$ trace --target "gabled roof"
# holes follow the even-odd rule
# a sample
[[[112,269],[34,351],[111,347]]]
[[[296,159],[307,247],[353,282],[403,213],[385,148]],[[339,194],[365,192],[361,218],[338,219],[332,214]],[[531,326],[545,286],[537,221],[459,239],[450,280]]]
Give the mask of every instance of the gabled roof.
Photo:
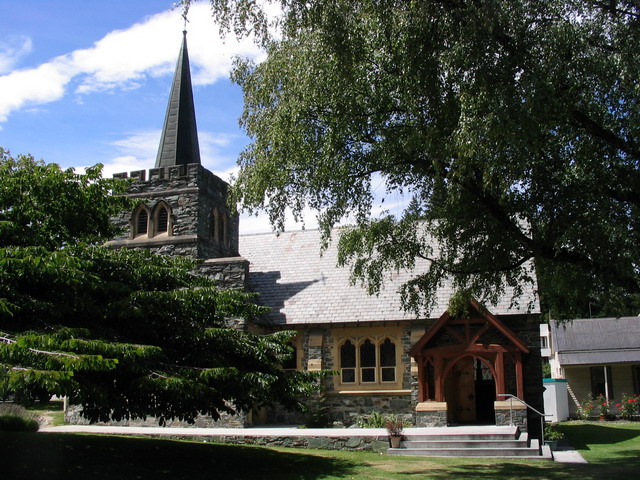
[[[529,353],[529,350],[520,338],[510,329],[505,325],[494,315],[481,305],[475,299],[471,299],[469,303],[475,313],[475,317],[482,318],[490,325],[496,329],[501,333],[519,350],[524,353]],[[410,355],[416,357],[433,337],[453,319],[448,311],[445,311],[434,325],[433,324],[410,350]]]
[[[194,104],[193,97],[186,37],[186,31],[184,31],[182,44],[173,80],[158,152],[155,167],[163,167],[189,164],[194,163],[200,164],[200,157]]]
[[[329,248],[321,255],[320,246],[320,232],[316,230],[286,232],[279,235],[273,233],[241,236],[239,249],[241,255],[249,261],[249,289],[260,294],[257,302],[272,308],[268,318],[275,324],[291,324],[398,321],[416,319],[415,314],[406,312],[401,308],[398,288],[418,273],[425,271],[428,265],[425,261],[418,261],[415,270],[394,272],[386,277],[383,290],[376,296],[372,296],[359,284],[351,285],[349,268],[337,268],[337,231]],[[533,302],[533,313],[539,313],[539,305],[533,290],[526,290],[517,307],[510,308],[511,289],[507,289],[503,300],[496,305],[486,305],[495,315],[527,313],[529,301]],[[437,318],[446,310],[449,299],[453,292],[452,286],[447,283],[437,292],[437,304],[425,318]]]
[[[577,319],[563,322],[551,321],[550,326],[552,348],[557,354],[560,365],[577,365],[640,362],[640,317],[622,317],[617,318]]]

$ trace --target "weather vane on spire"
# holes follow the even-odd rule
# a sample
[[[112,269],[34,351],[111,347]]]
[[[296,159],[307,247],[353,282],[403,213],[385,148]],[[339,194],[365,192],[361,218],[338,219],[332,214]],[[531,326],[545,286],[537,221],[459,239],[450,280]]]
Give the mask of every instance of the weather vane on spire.
[[[182,13],[181,15],[184,21],[184,28],[183,33],[187,34],[186,33],[186,24],[189,22],[187,18],[191,2],[191,0],[182,0],[173,4],[172,10],[173,9],[183,8],[182,9]]]

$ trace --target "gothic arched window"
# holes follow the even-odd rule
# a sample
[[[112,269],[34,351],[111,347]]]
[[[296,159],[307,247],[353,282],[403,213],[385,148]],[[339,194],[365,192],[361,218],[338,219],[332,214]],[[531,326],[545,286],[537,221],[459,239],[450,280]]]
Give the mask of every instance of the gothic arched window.
[[[134,238],[142,236],[147,236],[149,229],[149,212],[145,206],[140,206],[134,213],[132,221],[132,237]]]

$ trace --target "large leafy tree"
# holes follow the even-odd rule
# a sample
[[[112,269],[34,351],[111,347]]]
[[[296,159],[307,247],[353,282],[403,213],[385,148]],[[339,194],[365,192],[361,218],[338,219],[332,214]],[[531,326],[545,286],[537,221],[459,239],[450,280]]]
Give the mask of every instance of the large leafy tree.
[[[162,421],[175,418],[191,421],[200,413],[218,418],[220,414],[276,402],[295,408],[299,397],[310,392],[312,375],[301,372],[284,372],[280,365],[290,354],[290,331],[264,336],[229,328],[229,319],[251,319],[262,312],[245,293],[218,290],[211,280],[191,274],[195,264],[189,259],[153,255],[146,251],[114,250],[87,242],[103,240],[113,234],[108,216],[128,202],[106,193],[122,188],[116,181],[100,179],[99,166],[83,177],[25,156],[14,159],[5,151],[0,166],[0,199],[3,228],[0,234],[0,397],[15,393],[25,399],[53,394],[68,395],[70,403],[82,406],[82,414],[91,421],[156,416]],[[73,211],[90,215],[81,223],[73,219]],[[82,203],[95,200],[92,208]]]
[[[260,65],[238,60],[233,76],[244,92],[245,105],[241,122],[253,141],[240,156],[241,169],[235,187],[237,197],[247,209],[267,209],[275,228],[282,228],[286,207],[299,217],[308,205],[319,211],[320,225],[328,236],[331,227],[346,216],[356,218],[356,226],[340,237],[341,258],[375,292],[389,269],[411,267],[419,256],[431,260],[431,269],[404,286],[406,305],[417,309],[430,306],[436,286],[448,275],[463,292],[492,301],[507,286],[535,282],[530,263],[534,261],[544,305],[555,316],[577,316],[591,313],[636,314],[640,289],[638,213],[640,202],[640,119],[638,112],[640,61],[640,4],[626,0],[444,0],[422,1],[392,0],[282,0],[277,37],[269,37],[268,18],[261,9],[261,1],[211,0],[215,17],[238,33],[257,32],[269,55]],[[411,196],[404,209],[371,220],[370,213],[374,200],[374,188],[382,181],[389,196],[400,191]]]

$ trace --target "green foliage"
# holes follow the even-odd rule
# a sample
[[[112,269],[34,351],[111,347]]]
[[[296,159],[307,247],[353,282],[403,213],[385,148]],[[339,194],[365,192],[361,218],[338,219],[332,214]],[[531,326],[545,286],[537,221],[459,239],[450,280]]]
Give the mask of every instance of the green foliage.
[[[390,435],[402,435],[403,429],[411,425],[409,424],[394,414],[385,414],[375,411],[374,410],[371,414],[359,416],[355,424],[360,428],[386,428]]]
[[[36,432],[39,428],[38,416],[28,411],[21,406],[9,403],[0,403],[0,431],[23,432]]]
[[[545,422],[544,427],[544,437],[546,441],[556,441],[560,440],[564,438],[564,434],[559,430],[559,423]]]
[[[429,261],[430,269],[407,284],[402,291],[406,306],[415,310],[430,309],[436,288],[449,276],[456,288],[484,301],[494,301],[510,286],[516,302],[524,284],[535,286],[533,260],[544,306],[556,317],[637,313],[640,303],[638,208],[640,204],[640,121],[637,114],[640,62],[639,4],[627,1],[527,0],[462,1],[346,0],[280,0],[279,37],[269,37],[259,1],[211,0],[214,15],[236,33],[257,32],[269,51],[267,60],[259,64],[238,60],[232,78],[243,88],[245,105],[241,123],[253,141],[242,154],[233,194],[249,210],[266,209],[275,228],[282,228],[287,207],[300,219],[307,206],[318,211],[320,226],[328,239],[332,225],[347,217],[357,222],[340,240],[341,261],[352,265],[354,278],[366,282],[373,293],[380,290],[386,271],[413,267],[417,258]],[[369,219],[378,185],[386,189],[387,201],[401,192],[412,199],[401,212]]]
[[[587,420],[591,418],[594,414],[597,408],[597,404],[591,393],[589,393],[586,399],[581,403],[577,413],[579,418],[583,420]]]
[[[376,411],[372,411],[370,415],[362,415],[357,418],[356,425],[360,428],[384,428],[387,420],[388,416]]]
[[[0,213],[6,227],[0,234],[0,398],[13,396],[27,404],[52,394],[67,396],[71,404],[82,406],[82,414],[91,421],[142,418],[152,414],[162,422],[176,418],[192,422],[199,413],[219,418],[220,413],[246,410],[276,402],[290,408],[302,408],[297,398],[312,393],[314,374],[282,371],[282,360],[290,354],[291,332],[258,335],[229,328],[229,319],[251,319],[265,310],[251,303],[252,297],[242,292],[218,289],[213,281],[193,274],[194,260],[155,255],[147,251],[123,249],[117,250],[86,243],[107,237],[114,232],[107,219],[122,202],[109,200],[119,184],[98,180],[99,169],[92,170],[87,179],[25,157],[14,160],[4,154],[0,175]],[[50,219],[64,213],[67,217],[84,216],[81,228],[65,219]],[[21,222],[22,213],[26,214],[43,221]],[[40,192],[48,189],[55,192],[55,200]]]
[[[121,180],[102,178],[102,164],[87,169],[85,174],[77,174],[71,169],[64,170],[55,164],[46,164],[42,161],[36,161],[31,155],[18,155],[14,159],[7,150],[0,147],[0,234],[0,246],[41,246],[50,249],[80,241],[94,243],[110,239],[118,232],[110,218],[132,203],[124,197],[112,194],[123,193],[127,184]]]
[[[551,367],[550,363],[547,362],[542,364],[542,372],[543,378],[551,378]]]
[[[329,428],[332,423],[329,407],[326,404],[326,397],[320,396],[308,409],[304,426],[307,428]]]
[[[595,398],[595,403],[597,412],[600,419],[605,419],[609,417],[610,409],[610,401],[606,398],[604,394],[600,394]]]

